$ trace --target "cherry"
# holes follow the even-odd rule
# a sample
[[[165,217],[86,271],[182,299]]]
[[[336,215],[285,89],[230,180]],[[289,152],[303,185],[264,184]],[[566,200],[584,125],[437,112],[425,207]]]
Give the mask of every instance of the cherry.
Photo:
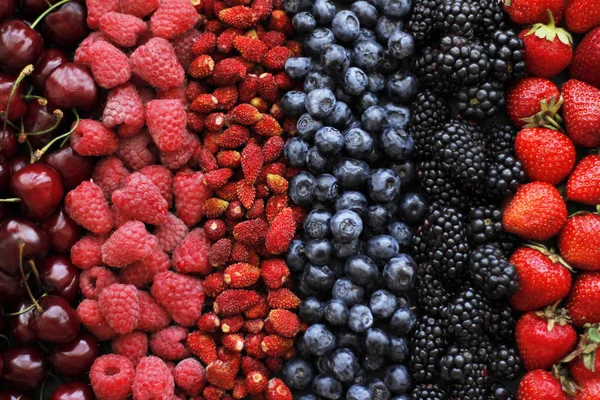
[[[31,400],[31,398],[19,392],[11,390],[0,390],[0,400]]]
[[[2,293],[2,296],[0,296],[0,304],[5,303],[13,303],[21,299],[26,295],[26,291],[20,280],[6,274],[0,271],[0,293]]]
[[[4,20],[10,17],[13,13],[15,6],[15,0],[4,0],[0,2],[0,21]]]
[[[36,101],[29,103],[28,109],[23,118],[23,127],[27,134],[27,137],[33,148],[37,149],[43,147],[51,141],[52,137],[52,132],[58,128],[62,120],[62,112],[58,110],[51,112],[46,105],[41,104]]]
[[[40,220],[49,216],[63,199],[64,194],[64,190],[60,174],[52,167],[45,164],[36,163],[27,165],[11,176],[10,187],[13,192],[19,197],[27,215],[36,220]]]
[[[0,157],[0,193],[4,193],[8,190],[10,181],[10,168],[8,162],[3,158],[5,157]]]
[[[23,21],[14,19],[3,22],[0,26],[0,64],[4,66],[9,72],[19,72],[26,66],[30,64],[36,64],[44,48],[44,44],[42,36]]]
[[[33,330],[39,339],[45,341],[55,343],[65,343],[74,339],[80,331],[80,323],[76,312],[71,306],[67,300],[58,296],[51,295],[43,297],[39,300],[39,304],[42,310],[38,309],[33,320],[32,325]]]
[[[74,266],[68,256],[49,256],[44,261],[38,270],[41,280],[43,289],[48,293],[63,297],[69,302],[73,301],[77,297],[79,290],[79,272],[78,268]]]
[[[21,118],[25,113],[27,109],[27,105],[23,99],[24,91],[24,85],[19,84],[12,98],[8,112],[9,120],[15,120]],[[5,112],[14,85],[17,80],[17,76],[10,74],[2,73],[0,76],[0,111]],[[1,50],[1,44],[0,46],[0,52]],[[2,56],[0,56],[1,61]]]
[[[86,37],[89,32],[86,20],[86,12],[83,6],[74,2],[69,2],[58,7],[50,14],[45,17],[42,27],[44,37],[48,39],[53,43],[58,46],[66,48],[71,48],[76,46]]]
[[[49,248],[49,241],[47,236],[41,227],[29,221],[18,218],[11,218],[0,224],[0,270],[6,274],[13,277],[20,274],[20,258],[19,243],[21,240],[24,245],[22,254],[24,259],[22,264],[24,272],[28,272],[30,268],[29,264],[24,260],[32,258],[37,265],[41,264],[41,260],[48,254]]]
[[[100,349],[98,340],[90,333],[84,332],[72,341],[68,343],[58,345],[52,349],[49,356],[49,360],[51,364],[58,373],[67,377],[76,377],[85,375],[90,369],[94,361],[100,354]]]
[[[57,253],[68,253],[73,245],[77,242],[82,235],[81,227],[74,222],[62,208],[61,208],[54,211],[54,213],[43,222],[42,226],[48,237],[50,242],[50,246],[53,251]]]
[[[35,333],[32,328],[32,322],[35,316],[35,309],[31,300],[27,299],[19,302],[14,310],[13,314],[10,318],[11,328],[11,335],[16,342],[21,345],[33,343],[37,340]]]
[[[28,345],[27,346],[13,347],[5,351],[3,355],[4,368],[3,369],[5,383],[12,387],[27,391],[33,391],[44,381],[48,368],[46,359],[43,353],[36,347]]]
[[[27,155],[23,154],[14,157],[9,160],[9,164],[11,175],[15,174],[17,172],[26,166],[30,164],[30,157]]]
[[[69,191],[77,187],[83,181],[91,179],[95,163],[93,158],[81,156],[74,152],[69,145],[45,155],[42,161],[48,164],[58,171],[62,178],[65,190]]]
[[[53,48],[45,50],[42,54],[38,63],[31,77],[34,85],[39,91],[43,91],[46,81],[49,76],[55,69],[69,61],[68,57],[62,50]]]
[[[14,130],[9,125],[4,131],[0,123],[0,155],[4,156],[6,160],[15,156],[18,150],[18,146],[16,134]]]
[[[84,383],[74,381],[59,386],[50,397],[50,400],[94,400],[95,397],[90,386]]]
[[[50,5],[56,4],[59,0],[23,0],[22,5],[23,9],[28,13],[34,15],[39,15],[48,9]]]
[[[64,109],[75,108],[87,111],[94,109],[99,104],[99,93],[98,88],[89,69],[84,65],[72,63],[65,63],[54,70],[47,79],[44,92],[44,96],[54,108]]]

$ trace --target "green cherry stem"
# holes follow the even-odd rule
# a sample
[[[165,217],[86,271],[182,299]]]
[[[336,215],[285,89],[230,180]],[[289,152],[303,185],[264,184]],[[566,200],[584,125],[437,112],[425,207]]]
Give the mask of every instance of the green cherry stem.
[[[55,4],[50,7],[39,16],[30,26],[33,29],[35,29],[36,25],[40,23],[43,18],[55,9],[60,6],[71,1],[72,0],[63,0]]]
[[[35,307],[38,312],[42,312],[44,310],[37,301],[34,296],[30,289],[24,272],[23,265],[23,254],[25,243],[20,239],[18,239],[19,257],[19,266],[22,279],[27,292]]]
[[[56,142],[62,139],[68,139],[73,132],[75,131],[78,126],[80,121],[80,117],[78,113],[75,109],[70,110],[75,114],[76,120],[71,129],[67,132],[55,138],[51,141],[45,146],[41,149],[35,151],[32,156],[34,161],[35,162],[39,161],[45,152]]]

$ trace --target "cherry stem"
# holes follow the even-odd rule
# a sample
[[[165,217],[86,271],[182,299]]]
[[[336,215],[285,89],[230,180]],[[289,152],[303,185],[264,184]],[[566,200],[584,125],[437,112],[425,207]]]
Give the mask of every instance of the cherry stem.
[[[42,106],[46,106],[48,103],[47,99],[43,97],[35,95],[27,95],[23,96],[24,101],[25,100],[37,100],[40,105]]]
[[[71,1],[72,0],[63,0],[55,4],[50,7],[39,16],[30,26],[34,30],[36,26],[42,19],[56,8],[62,5]]]
[[[0,334],[0,338],[5,340],[9,346],[9,347],[11,346],[11,342],[9,338],[6,336],[2,334]],[[4,315],[8,315],[10,314],[6,314]]]
[[[35,264],[35,262],[31,259],[29,260],[28,261],[28,265],[29,264],[35,277],[38,288],[40,291],[42,288],[42,284],[40,276]]]
[[[33,65],[29,64],[29,65],[25,66],[15,81],[12,88],[8,99],[6,108],[4,116],[3,133],[2,142],[0,142],[0,150],[2,149],[4,142],[5,137],[4,133],[7,128],[8,119],[10,108],[10,106],[15,95],[18,87],[24,78],[32,73],[34,69]]]
[[[19,198],[9,198],[5,199],[0,199],[0,202],[7,202],[12,203],[19,202],[22,200]]]
[[[75,130],[78,126],[80,121],[80,117],[78,113],[75,109],[70,110],[75,114],[76,120],[71,129],[66,133],[55,138],[51,141],[45,146],[41,149],[35,151],[32,157],[34,162],[39,161],[43,155],[53,144],[59,140],[68,138]]]
[[[23,253],[25,244],[22,239],[18,239],[19,257],[19,265],[21,276],[23,280],[23,283],[27,291],[29,296],[38,312],[43,312],[43,308],[39,304],[33,295],[29,286],[24,272],[23,265]]]
[[[56,109],[53,113],[56,117],[56,121],[55,122],[52,126],[45,130],[37,132],[31,132],[23,133],[27,136],[36,136],[45,134],[50,133],[56,129],[58,127],[62,120],[64,115],[61,110]]]

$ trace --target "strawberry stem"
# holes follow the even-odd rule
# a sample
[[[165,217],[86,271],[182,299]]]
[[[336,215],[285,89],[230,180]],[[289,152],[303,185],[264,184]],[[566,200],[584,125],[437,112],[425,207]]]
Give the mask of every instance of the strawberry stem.
[[[35,29],[36,25],[47,15],[55,9],[62,5],[71,1],[72,0],[63,0],[53,5],[43,12],[30,26],[33,29]]]

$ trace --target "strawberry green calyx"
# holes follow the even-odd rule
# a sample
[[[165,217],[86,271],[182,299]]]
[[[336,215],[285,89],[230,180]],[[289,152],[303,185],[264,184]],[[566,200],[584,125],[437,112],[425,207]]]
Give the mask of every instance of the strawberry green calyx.
[[[579,343],[576,349],[562,360],[563,363],[569,363],[581,355],[584,366],[590,371],[595,372],[595,366],[597,349],[600,345],[600,325],[596,324],[595,325],[585,324],[586,332],[582,335]]]
[[[543,318],[547,320],[548,324],[547,325],[548,332],[552,331],[555,325],[557,324],[561,326],[564,326],[571,322],[571,319],[569,315],[567,310],[563,308],[557,310],[557,306],[559,305],[560,301],[543,310],[534,313],[538,316]]]
[[[551,42],[558,36],[559,41],[567,45],[573,45],[573,40],[571,34],[563,28],[556,27],[555,21],[551,11],[548,9],[549,22],[548,24],[538,23],[534,24],[526,35],[527,36],[534,34],[537,38],[545,39]]]
[[[525,122],[524,128],[531,128],[542,127],[562,132],[564,132],[562,127],[563,119],[558,113],[564,102],[563,96],[552,96],[548,102],[547,98],[540,101],[540,111],[532,116],[531,117],[523,118],[522,121]]]
[[[524,245],[538,251],[539,251],[550,259],[554,263],[559,263],[566,268],[571,271],[573,271],[572,267],[557,253],[552,249],[547,248],[543,245],[539,243],[532,242]]]

